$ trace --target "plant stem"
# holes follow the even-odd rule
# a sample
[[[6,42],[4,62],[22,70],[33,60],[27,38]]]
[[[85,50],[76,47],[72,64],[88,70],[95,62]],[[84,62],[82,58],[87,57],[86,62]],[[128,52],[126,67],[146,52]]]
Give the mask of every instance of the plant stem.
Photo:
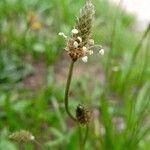
[[[83,138],[83,133],[82,135],[80,124],[78,124],[79,132],[79,142],[80,150],[84,150],[84,146],[85,147],[88,136],[89,128],[88,123],[86,126],[86,130],[85,128],[86,132],[85,130],[85,135]]]
[[[149,23],[146,29],[143,34],[142,38],[141,39],[135,48],[133,54],[129,63],[129,66],[126,73],[125,78],[122,84],[123,86],[122,90],[123,89],[125,92],[125,86],[128,84],[124,84],[128,82],[129,81],[127,81],[130,76],[132,71],[131,71],[135,62],[136,58],[136,57],[142,46],[145,39],[148,35],[150,31],[150,23]]]
[[[88,136],[89,128],[88,123],[86,126],[85,138],[84,136],[83,143],[83,150],[84,148],[85,147]]]
[[[134,62],[137,55],[143,43],[143,42],[149,33],[150,29],[150,23],[149,23],[146,29],[143,34],[143,35],[141,39],[137,45],[132,56],[132,60],[131,58],[132,62],[133,62]],[[133,63],[130,64],[132,65]]]
[[[65,107],[66,111],[71,119],[74,121],[78,121],[76,119],[71,113],[69,109],[68,99],[69,95],[69,91],[71,82],[73,69],[75,61],[72,60],[70,66],[68,75],[67,80],[65,92],[65,99],[64,97],[65,101]]]
[[[80,124],[78,124],[79,134],[79,149],[82,150],[83,150],[82,145],[82,136]]]
[[[140,74],[140,82],[141,82],[144,74],[146,74],[146,70],[148,66],[149,55],[150,45],[150,33],[147,38],[145,52],[144,63],[143,68]]]
[[[18,143],[18,149],[20,150],[24,150],[24,144],[22,143]]]
[[[115,41],[116,33],[117,25],[120,14],[119,15],[120,11],[119,13],[120,9],[120,7],[122,3],[122,0],[120,0],[116,9],[116,10],[113,23],[113,27],[111,35],[110,50],[108,54],[107,63],[106,61],[106,66],[105,70],[106,78],[109,78],[109,68],[111,68],[111,62],[110,64],[111,60],[111,57],[112,59],[114,49]]]
[[[77,122],[77,120],[71,113],[69,109],[68,96],[69,98],[69,91],[72,77],[73,69],[75,61],[72,60],[70,65],[68,74],[66,86],[65,91],[65,99],[64,97],[65,101],[65,107],[66,111],[69,116],[73,121]],[[87,140],[88,134],[88,125],[86,125],[86,131],[85,136],[82,142],[82,135],[80,127],[80,124],[79,126],[79,130],[80,142],[80,146],[81,150],[83,150]]]

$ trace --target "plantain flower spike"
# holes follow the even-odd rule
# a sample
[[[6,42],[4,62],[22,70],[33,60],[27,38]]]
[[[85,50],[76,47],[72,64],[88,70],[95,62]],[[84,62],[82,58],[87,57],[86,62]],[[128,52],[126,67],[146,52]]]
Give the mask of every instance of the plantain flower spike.
[[[88,124],[91,120],[92,116],[92,112],[86,108],[82,105],[79,104],[76,109],[76,117],[78,122],[83,125]]]
[[[99,45],[94,46],[94,41],[91,37],[91,33],[94,16],[95,13],[94,6],[91,1],[92,0],[86,0],[86,2],[82,9],[81,8],[79,17],[77,17],[75,25],[71,32],[71,34],[68,38],[63,32],[58,33],[66,39],[66,47],[65,49],[68,53],[73,61],[75,61],[79,59],[80,58],[82,58],[83,62],[85,62],[86,63],[88,59],[88,55],[92,55],[93,53],[93,48],[98,47],[99,49],[103,48]]]
[[[33,134],[28,131],[24,130],[19,130],[21,131],[17,131],[13,133],[9,136],[9,138],[18,142],[22,142],[33,141],[35,140],[35,137],[32,135]]]
[[[76,61],[78,58],[83,57],[82,61],[87,62],[85,58],[87,58],[88,50],[88,42],[91,36],[92,22],[93,22],[94,14],[95,13],[93,3],[92,5],[91,1],[87,1],[84,6],[80,11],[80,16],[78,17],[77,18],[75,26],[71,33],[72,33],[70,37],[68,38],[66,48],[68,50],[68,54],[69,54],[73,61]],[[78,42],[78,46],[75,46],[74,43]],[[84,50],[86,47],[87,51],[85,52]]]

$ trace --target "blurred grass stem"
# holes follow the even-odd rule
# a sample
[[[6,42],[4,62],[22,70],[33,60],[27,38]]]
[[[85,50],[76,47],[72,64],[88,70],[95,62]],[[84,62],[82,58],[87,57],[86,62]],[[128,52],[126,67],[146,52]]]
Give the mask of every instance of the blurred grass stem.
[[[84,136],[83,143],[83,150],[84,148],[85,147],[88,136],[89,130],[89,125],[87,123],[86,127],[85,138]]]
[[[83,150],[85,147],[87,141],[89,130],[89,126],[87,123],[86,127],[85,131],[86,129],[85,134],[84,138],[83,136],[80,125],[78,123],[79,131],[79,142],[80,150]]]
[[[106,65],[106,68],[105,73],[107,78],[109,78],[109,70],[111,69],[109,69],[111,66],[111,59],[113,55],[114,46],[116,33],[118,18],[119,20],[119,12],[122,2],[122,0],[120,0],[116,9],[116,10],[113,23],[113,27],[111,35],[110,50],[108,54]]]
[[[128,69],[126,73],[125,79],[122,85],[123,85],[123,90],[126,88],[124,87],[128,84],[123,84],[126,83],[130,76],[132,72],[131,69],[132,71],[133,66],[135,63],[136,57],[140,50],[146,37],[147,37],[150,31],[150,23],[149,23],[143,34],[142,38],[141,39],[135,48],[132,56],[130,62]]]
[[[144,32],[144,33],[141,39],[137,45],[132,56],[132,60],[131,58],[132,62],[133,62],[134,62],[137,55],[142,45],[150,30],[150,23],[149,23],[145,31]],[[133,63],[130,64],[132,65]],[[130,66],[130,68],[131,68],[131,67]]]

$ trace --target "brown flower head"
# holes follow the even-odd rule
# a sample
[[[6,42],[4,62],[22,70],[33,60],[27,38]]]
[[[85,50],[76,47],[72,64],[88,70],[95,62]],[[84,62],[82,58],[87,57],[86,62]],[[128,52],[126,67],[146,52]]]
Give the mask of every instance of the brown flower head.
[[[82,105],[78,105],[76,109],[76,115],[77,121],[81,124],[88,124],[91,120],[92,116],[92,112],[83,106]]]

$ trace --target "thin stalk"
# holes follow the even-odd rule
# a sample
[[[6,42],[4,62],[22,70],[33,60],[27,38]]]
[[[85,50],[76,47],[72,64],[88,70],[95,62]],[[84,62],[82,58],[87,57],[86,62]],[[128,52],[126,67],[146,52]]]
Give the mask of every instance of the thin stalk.
[[[122,0],[120,0],[117,7],[114,18],[113,29],[111,35],[110,52],[109,50],[107,61],[106,64],[106,68],[105,73],[108,79],[109,75],[109,69],[111,64],[110,63],[111,59],[113,55],[114,46],[116,33],[118,19],[119,17],[119,10],[122,3]]]
[[[64,97],[65,101],[65,107],[66,111],[69,116],[73,121],[77,122],[77,120],[71,113],[69,109],[69,101],[68,103],[69,91],[71,82],[73,71],[75,61],[72,60],[70,64],[68,75],[67,80],[65,91],[65,99]],[[85,146],[87,140],[88,134],[88,128],[89,128],[87,124],[86,126],[86,130],[84,139],[82,139],[82,134],[81,130],[80,125],[78,125],[79,129],[79,134],[80,138],[79,136],[80,142],[80,146],[81,150],[83,150]]]
[[[142,46],[145,39],[148,35],[150,31],[150,23],[149,23],[146,29],[143,34],[143,35],[141,39],[135,48],[132,56],[130,62],[128,69],[126,73],[125,79],[124,80],[123,85],[123,89],[126,87],[124,86],[128,84],[124,84],[125,83],[127,82],[128,78],[129,78],[132,71],[130,70],[132,69],[136,59],[136,57],[138,53]]]
[[[42,145],[36,140],[33,140],[34,148],[37,150],[41,150],[42,149]]]
[[[141,39],[137,45],[132,56],[132,60],[131,58],[132,62],[133,62],[134,62],[137,55],[143,43],[143,42],[147,36],[150,30],[150,23],[149,23],[145,31],[144,32],[144,33]],[[130,64],[132,65],[133,63]]]
[[[146,48],[145,57],[145,61],[143,69],[144,68],[145,69],[147,67],[148,63],[148,59],[149,53],[148,53],[150,49],[150,33],[147,40]],[[144,71],[143,70],[143,72],[144,72]]]
[[[80,150],[84,150],[87,140],[88,137],[89,127],[87,123],[86,127],[85,131],[86,129],[85,134],[84,138],[81,130],[80,124],[78,124],[79,132],[79,144],[80,148],[79,146]]]
[[[150,33],[149,35],[146,42],[147,42],[146,45],[145,51],[145,55],[144,59],[145,59],[144,63],[143,68],[140,75],[140,82],[142,79],[143,75],[145,72],[147,68],[148,62],[148,58],[149,60],[148,55],[149,57],[150,43]]]
[[[78,124],[79,134],[79,149],[82,150],[83,150],[82,145],[82,136],[80,124]]]
[[[87,141],[89,130],[89,125],[87,123],[86,127],[85,138],[84,136],[83,143],[83,150],[85,146]]]
[[[71,82],[73,69],[75,61],[71,61],[71,62],[68,75],[67,80],[65,92],[65,99],[64,97],[65,101],[65,107],[66,111],[71,119],[74,121],[78,121],[76,119],[71,113],[69,109],[68,99],[69,95],[69,91]]]
[[[18,145],[18,149],[20,150],[24,150],[25,148],[24,149],[24,144],[19,142]]]

